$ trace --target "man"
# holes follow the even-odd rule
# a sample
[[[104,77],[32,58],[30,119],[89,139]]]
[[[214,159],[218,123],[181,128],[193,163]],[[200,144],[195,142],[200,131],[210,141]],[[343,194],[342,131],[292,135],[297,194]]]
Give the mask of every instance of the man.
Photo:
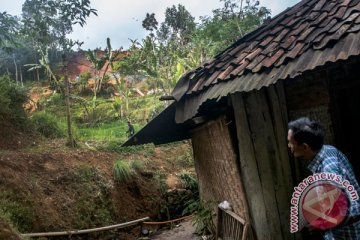
[[[294,121],[293,121],[288,124],[288,146],[295,157],[311,161],[308,167],[313,174],[318,173],[333,173],[341,176],[343,180],[348,180],[359,196],[360,192],[360,188],[355,176],[351,165],[345,155],[334,147],[329,145],[324,145],[324,132],[320,124],[307,118],[300,118]],[[347,218],[339,225],[323,232],[324,240],[351,240],[355,239],[360,240],[360,200],[352,201],[349,200],[349,208],[347,214]]]
[[[134,136],[135,132],[135,130],[129,119],[127,119],[128,128],[127,133],[129,138],[132,138],[130,137]]]

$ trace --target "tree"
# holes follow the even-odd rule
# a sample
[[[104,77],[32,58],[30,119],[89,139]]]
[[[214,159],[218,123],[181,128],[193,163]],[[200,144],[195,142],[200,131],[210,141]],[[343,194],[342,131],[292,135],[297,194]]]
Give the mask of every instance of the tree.
[[[182,46],[189,42],[191,34],[192,34],[196,27],[195,21],[193,16],[186,9],[182,4],[178,4],[177,8],[174,4],[171,8],[166,8],[165,15],[165,21],[161,25],[159,31],[157,32],[158,38],[161,42],[169,41],[173,40],[178,42]]]
[[[240,6],[237,0],[221,0],[224,4],[223,8],[217,9],[213,11],[213,16],[204,16],[200,25],[196,26],[194,19],[184,6],[180,5],[167,8],[165,14],[165,21],[159,25],[154,14],[147,14],[143,22],[143,26],[146,30],[150,31],[149,35],[140,41],[133,42],[133,47],[129,49],[129,56],[123,59],[121,65],[121,69],[130,69],[138,72],[146,76],[150,86],[156,89],[161,88],[165,94],[169,94],[180,77],[187,71],[195,68],[205,61],[211,58],[226,46],[227,46],[243,35],[259,26],[270,13],[268,9],[259,6],[259,2],[248,0],[243,5],[243,0],[240,1]]]
[[[105,77],[108,72],[109,68],[119,53],[117,51],[114,55],[111,44],[110,39],[111,38],[107,38],[107,46],[105,49],[104,54],[97,54],[100,52],[97,50],[93,50],[93,51],[89,49],[86,53],[86,56],[88,60],[92,63],[95,73],[94,86],[93,90],[94,94],[94,96],[101,91],[103,83]]]
[[[149,14],[150,13],[146,13],[146,17],[145,18],[142,22],[142,27],[147,30],[153,32],[151,31],[157,30],[158,26],[158,23],[155,17],[155,13]]]
[[[67,74],[67,54],[74,45],[79,43],[68,39],[67,35],[71,33],[74,25],[79,24],[82,26],[86,23],[86,19],[92,14],[97,15],[96,10],[91,8],[89,0],[26,0],[22,7],[23,27],[23,33],[27,35],[32,41],[34,48],[40,57],[39,65],[49,72],[53,79],[57,82],[56,77],[52,69],[49,54],[49,50],[54,49],[62,51],[62,61],[65,87],[64,91],[66,104],[68,133],[68,143],[74,147],[75,145],[72,134],[71,125],[70,104],[69,97],[69,84]]]
[[[239,38],[244,36],[248,32],[252,31],[263,23],[263,22],[270,14],[270,10],[264,7],[261,7],[259,1],[251,0],[246,0],[246,4],[243,4],[243,0],[241,0],[239,5],[237,0],[219,0],[224,3],[223,7],[218,9],[213,10],[213,17],[207,16],[201,17],[201,23],[198,28],[196,34],[212,43],[210,48],[207,51],[209,55],[213,56],[223,49],[224,47],[229,45]]]
[[[0,49],[6,49],[6,48],[9,44],[14,44],[15,42],[15,35],[17,31],[18,25],[15,17],[12,16],[6,12],[0,12]]]
[[[147,13],[141,25],[151,33],[141,41],[134,41],[132,46],[129,50],[129,56],[123,59],[118,66],[118,70],[124,73],[130,69],[142,75],[146,76],[150,86],[154,89],[161,89],[164,93],[169,94],[176,82],[173,77],[186,70],[183,65],[178,64],[179,60],[185,57],[187,49],[185,46],[190,42],[190,37],[196,28],[194,19],[184,6],[179,4],[179,5],[167,8],[165,12],[165,21],[160,24],[160,28],[158,28],[158,23],[153,12],[152,14]]]
[[[92,120],[95,120],[95,109],[97,105],[97,94],[101,91],[103,83],[107,75],[110,65],[112,68],[113,64],[113,63],[116,58],[118,54],[118,52],[114,53],[111,45],[110,38],[107,38],[107,46],[104,52],[104,54],[100,53],[99,55],[98,50],[92,50],[94,51],[89,50],[86,52],[86,56],[93,66],[95,74],[94,81],[94,85],[92,89],[93,93],[92,106],[92,111],[93,115]]]

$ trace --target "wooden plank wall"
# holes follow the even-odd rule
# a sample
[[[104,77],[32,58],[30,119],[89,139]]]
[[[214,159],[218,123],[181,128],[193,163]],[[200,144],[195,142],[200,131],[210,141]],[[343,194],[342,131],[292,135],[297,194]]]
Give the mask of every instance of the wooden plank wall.
[[[281,82],[258,91],[253,91],[249,93],[236,93],[231,96],[236,121],[241,173],[246,194],[253,231],[258,239],[265,239],[284,240],[295,239],[295,236],[291,234],[289,229],[290,201],[293,189],[293,186],[286,138],[287,134],[287,117],[286,102],[282,82]]]

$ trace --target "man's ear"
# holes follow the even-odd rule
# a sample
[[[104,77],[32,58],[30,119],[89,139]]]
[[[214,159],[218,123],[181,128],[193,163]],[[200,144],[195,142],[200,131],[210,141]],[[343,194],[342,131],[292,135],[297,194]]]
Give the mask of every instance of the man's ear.
[[[304,149],[304,150],[309,151],[307,150],[312,150],[310,146],[306,143],[301,144],[303,145]]]

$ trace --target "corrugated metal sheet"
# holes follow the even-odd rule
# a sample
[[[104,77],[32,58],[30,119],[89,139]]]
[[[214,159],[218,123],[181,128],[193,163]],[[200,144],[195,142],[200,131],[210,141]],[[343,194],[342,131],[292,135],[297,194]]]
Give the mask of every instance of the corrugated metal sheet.
[[[338,61],[345,60],[352,56],[360,56],[360,33],[351,33],[345,38],[342,39],[338,42],[339,48],[331,48],[327,51],[315,50],[309,50],[296,60],[289,63],[262,73],[249,74],[230,81],[223,81],[206,89],[196,94],[188,95],[179,102],[178,101],[175,117],[177,123],[182,123],[196,115],[198,110],[201,105],[208,100],[221,98],[235,92],[247,92],[253,90],[257,90],[275,83],[279,80],[291,79],[296,77],[307,71],[313,70],[319,67],[324,66],[329,63],[333,63]],[[261,84],[259,84],[259,79],[261,79]]]
[[[175,104],[173,103],[152,120],[142,129],[132,137],[125,142],[122,146],[127,146],[143,144],[149,143],[160,144],[188,139],[189,138],[188,129],[189,131],[189,126],[182,124],[175,124]]]
[[[212,60],[200,67],[184,75],[179,81],[172,94],[178,101],[176,115],[176,122],[181,123],[195,116],[200,105],[210,99],[218,99],[231,93],[240,91],[249,91],[262,88],[281,80],[295,77],[305,72],[329,63],[347,59],[351,56],[358,56],[360,49],[360,0],[305,0],[280,14],[253,32],[240,39]]]

